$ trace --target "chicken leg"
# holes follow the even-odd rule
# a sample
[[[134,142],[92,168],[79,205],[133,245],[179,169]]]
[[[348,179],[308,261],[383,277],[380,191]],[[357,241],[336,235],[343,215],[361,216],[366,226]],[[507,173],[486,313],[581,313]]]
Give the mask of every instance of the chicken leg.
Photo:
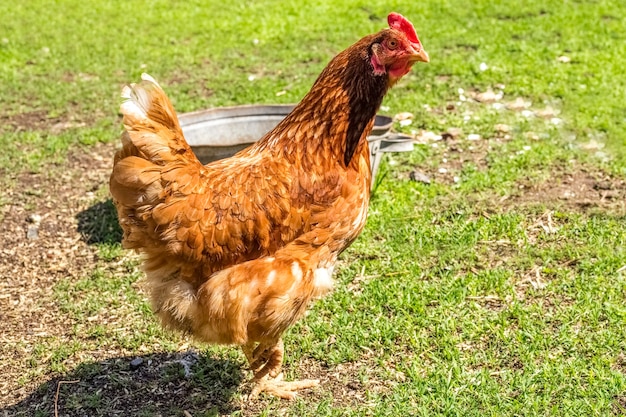
[[[281,371],[284,354],[284,345],[281,338],[274,344],[259,343],[256,347],[254,342],[243,345],[243,351],[247,358],[254,375],[251,381],[253,386],[248,400],[253,400],[262,392],[284,399],[294,399],[298,390],[310,388],[319,385],[319,380],[283,381],[283,375]]]

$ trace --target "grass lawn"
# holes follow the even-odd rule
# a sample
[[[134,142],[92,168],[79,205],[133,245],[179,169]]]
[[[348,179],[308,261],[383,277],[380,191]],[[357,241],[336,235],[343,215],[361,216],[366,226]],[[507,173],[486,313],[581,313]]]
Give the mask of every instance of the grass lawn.
[[[15,416],[190,416],[626,416],[626,58],[626,2],[615,0],[443,1],[389,2],[259,1],[244,5],[194,1],[108,2],[33,0],[0,5],[0,254],[0,414]],[[322,384],[291,403],[264,396],[251,404],[244,400],[250,375],[239,349],[207,346],[160,329],[145,300],[137,258],[120,247],[120,233],[106,186],[121,127],[118,108],[120,87],[149,71],[165,88],[180,112],[239,103],[297,103],[332,56],[364,35],[384,27],[387,12],[404,13],[415,25],[432,63],[418,66],[387,95],[382,114],[412,113],[411,123],[396,124],[396,129],[417,136],[414,152],[386,156],[380,169],[365,232],[342,256],[336,274],[337,288],[286,334],[286,378],[319,378]]]

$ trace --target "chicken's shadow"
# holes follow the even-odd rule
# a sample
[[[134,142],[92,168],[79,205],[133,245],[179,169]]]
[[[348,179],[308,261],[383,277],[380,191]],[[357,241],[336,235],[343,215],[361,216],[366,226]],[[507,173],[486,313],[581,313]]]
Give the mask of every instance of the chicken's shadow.
[[[225,359],[215,359],[193,352],[152,354],[141,357],[114,357],[104,361],[83,363],[72,371],[44,382],[27,397],[16,404],[0,410],[0,415],[21,416],[44,415],[55,415],[58,408],[58,415],[69,416],[86,416],[182,415],[184,410],[194,415],[200,414],[209,416],[229,414],[239,409],[231,399],[243,380],[241,364]]]
[[[119,225],[116,209],[111,199],[99,202],[80,212],[76,216],[78,223],[77,230],[82,236],[84,241],[89,244],[95,244],[99,243],[110,244],[120,243],[122,238],[122,231]]]

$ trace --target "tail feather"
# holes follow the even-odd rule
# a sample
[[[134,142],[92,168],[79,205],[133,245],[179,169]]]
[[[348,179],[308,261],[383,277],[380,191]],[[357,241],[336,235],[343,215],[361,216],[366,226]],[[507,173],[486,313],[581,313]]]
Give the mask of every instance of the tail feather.
[[[161,165],[176,160],[184,160],[188,162],[199,163],[185,139],[175,111],[168,97],[158,83],[149,74],[142,74],[142,82],[125,86],[122,91],[122,96],[125,100],[120,107],[125,128],[128,133],[128,140],[124,148],[135,148],[143,157]],[[134,149],[125,149],[129,152]]]
[[[166,233],[169,224],[176,222],[177,214],[185,200],[180,193],[174,196],[176,190],[198,184],[202,166],[185,140],[175,111],[168,97],[156,81],[149,75],[143,73],[141,82],[125,86],[122,91],[123,102],[120,108],[122,114],[125,131],[122,137],[122,149],[116,154],[110,182],[110,188],[124,233],[124,247],[139,249],[168,245]],[[158,216],[154,216],[164,212],[170,217]]]
[[[139,205],[154,204],[159,200],[161,191],[163,189],[159,180],[161,175],[159,167],[141,158],[135,156],[131,156],[121,160],[114,166],[111,178],[111,187],[118,189],[124,189],[125,193],[119,193],[116,198],[119,203],[126,205]]]

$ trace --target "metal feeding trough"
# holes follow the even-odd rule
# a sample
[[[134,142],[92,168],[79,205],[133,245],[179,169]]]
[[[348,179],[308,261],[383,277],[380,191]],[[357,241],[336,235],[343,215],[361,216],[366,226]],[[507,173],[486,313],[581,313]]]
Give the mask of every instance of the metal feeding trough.
[[[186,139],[199,159],[204,164],[231,156],[255,142],[272,129],[293,109],[294,105],[246,105],[242,106],[217,108],[188,113],[179,115],[179,120]],[[371,156],[372,177],[375,178],[383,153],[390,152],[404,152],[413,150],[412,138],[408,136],[389,132],[392,125],[392,120],[389,116],[376,115],[374,127],[368,139]]]

